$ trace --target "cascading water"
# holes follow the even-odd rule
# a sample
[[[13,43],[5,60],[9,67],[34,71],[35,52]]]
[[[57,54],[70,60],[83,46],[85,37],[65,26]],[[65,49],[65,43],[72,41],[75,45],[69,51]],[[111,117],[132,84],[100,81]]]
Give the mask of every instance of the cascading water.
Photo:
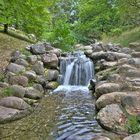
[[[102,130],[100,126],[98,124],[95,118],[95,107],[94,100],[92,97],[92,93],[90,93],[87,86],[94,75],[94,66],[91,60],[84,55],[84,53],[78,52],[71,55],[71,54],[67,57],[65,57],[61,58],[60,65],[60,78],[61,86],[58,87],[53,93],[57,94],[62,95],[63,98],[62,105],[58,110],[58,112],[61,112],[59,117],[58,118],[56,127],[54,132],[52,132],[52,135],[55,135],[55,140],[90,140],[98,135],[100,135]]]
[[[66,85],[81,85],[86,86],[90,83],[89,82],[91,78],[92,80],[94,73],[93,67],[94,68],[92,61],[83,54],[85,53],[79,52],[77,53],[76,53],[65,58],[66,57],[61,58],[60,65],[61,82],[61,84]]]

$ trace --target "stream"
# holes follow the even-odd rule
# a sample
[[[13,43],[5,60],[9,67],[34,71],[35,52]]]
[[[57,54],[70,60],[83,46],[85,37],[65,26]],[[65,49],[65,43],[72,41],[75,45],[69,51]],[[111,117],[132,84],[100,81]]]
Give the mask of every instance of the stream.
[[[95,100],[92,94],[88,89],[88,85],[91,79],[94,78],[94,66],[90,59],[86,57],[83,53],[76,53],[66,58],[62,58],[60,64],[60,76],[59,80],[61,84],[58,88],[51,92],[45,95],[47,96],[41,100],[40,103],[35,106],[34,112],[30,115],[20,120],[16,121],[6,124],[0,124],[0,140],[91,140],[99,136],[107,136],[113,140],[121,140],[118,136],[112,133],[106,131],[102,129],[96,120],[95,113],[96,115],[95,108]]]
[[[102,130],[100,126],[98,124],[95,118],[95,109],[94,100],[92,97],[92,96],[87,87],[81,86],[61,86],[53,92],[58,94],[58,93],[63,95],[63,98],[62,103],[63,107],[60,110],[61,113],[60,114],[57,120],[58,122],[56,125],[54,132],[51,134],[56,135],[56,140],[89,140],[94,137],[101,134]]]

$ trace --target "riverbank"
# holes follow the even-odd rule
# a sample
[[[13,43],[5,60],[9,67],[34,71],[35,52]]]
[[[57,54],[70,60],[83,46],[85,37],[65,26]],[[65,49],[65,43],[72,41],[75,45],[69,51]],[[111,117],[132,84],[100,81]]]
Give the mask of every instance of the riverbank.
[[[78,53],[70,55],[66,53],[62,53],[61,50],[54,48],[48,43],[40,43],[26,47],[25,53],[16,50],[12,53],[9,64],[6,68],[5,75],[1,80],[0,85],[1,89],[0,110],[0,123],[9,123],[1,126],[1,135],[9,137],[5,130],[7,129],[10,124],[9,131],[14,128],[16,124],[20,130],[20,127],[25,123],[25,127],[29,127],[29,135],[25,129],[19,131],[19,135],[15,129],[14,133],[10,133],[13,138],[15,133],[17,133],[15,137],[22,139],[23,133],[25,131],[31,140],[32,128],[34,128],[33,133],[38,132],[40,139],[49,135],[54,127],[57,116],[57,108],[63,108],[60,104],[64,98],[64,94],[59,97],[55,99],[50,99],[54,96],[50,96],[51,92],[59,86],[58,79],[62,78],[65,74],[60,69],[60,59],[64,60],[65,72],[68,66],[73,66],[72,70],[67,72],[70,76],[67,80],[67,84],[77,83],[78,76],[82,78],[78,84],[84,83],[86,86],[89,81],[86,77],[90,78],[91,82],[89,88],[96,99],[95,103],[97,110],[97,119],[100,125],[106,130],[113,132],[118,134],[120,138],[126,140],[125,136],[139,132],[139,123],[136,119],[136,125],[130,124],[130,116],[139,116],[139,89],[140,85],[139,80],[140,75],[139,70],[139,49],[140,43],[131,43],[129,48],[124,48],[117,44],[109,44],[105,46],[100,42],[97,42],[89,46],[77,45],[76,50],[84,50],[84,52],[88,58],[85,57],[83,53],[81,57]],[[92,77],[91,71],[85,69],[84,68],[88,66],[94,66],[90,63],[86,63],[93,61],[95,65],[95,77]],[[47,126],[46,117],[48,112],[49,115],[49,121],[51,126]],[[41,124],[45,124],[45,132],[42,133],[38,130],[42,130]],[[77,66],[83,67],[75,76],[74,71],[78,71],[79,68],[73,68]],[[39,119],[39,111],[40,105],[43,119]],[[108,135],[102,135],[108,138],[113,139]],[[36,126],[30,126],[30,121]],[[71,58],[70,64],[66,61]],[[46,109],[49,105],[50,110],[47,111]],[[79,91],[73,92],[78,95]],[[44,105],[45,102],[50,102],[46,105]],[[76,79],[76,83],[72,81]],[[79,95],[78,99],[82,99]],[[46,110],[47,113],[42,113]],[[71,75],[74,76],[72,80]],[[94,118],[96,116],[90,115]],[[30,117],[34,118],[32,121]],[[11,121],[16,121],[12,123],[10,123]],[[68,117],[69,120],[72,116]],[[84,75],[84,78],[80,75]],[[86,82],[82,80],[88,80]],[[93,102],[93,108],[95,107]],[[34,124],[40,124],[38,126]],[[133,126],[135,126],[133,131]],[[28,124],[24,122],[28,122]],[[35,135],[34,139],[36,139]]]

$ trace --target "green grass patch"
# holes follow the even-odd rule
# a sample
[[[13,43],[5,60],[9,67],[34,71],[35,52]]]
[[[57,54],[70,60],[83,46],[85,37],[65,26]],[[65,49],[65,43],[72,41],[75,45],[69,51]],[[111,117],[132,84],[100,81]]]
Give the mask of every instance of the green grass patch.
[[[27,42],[13,37],[8,35],[9,34],[0,33],[0,50],[4,50],[4,51],[8,50],[17,49],[24,48],[28,45],[31,44]]]
[[[23,54],[28,57],[28,56],[32,55],[30,51],[26,50],[25,48],[21,48],[20,50],[22,54]]]
[[[129,43],[134,42],[140,42],[140,27],[136,27],[136,28],[128,30],[119,35],[113,36],[111,36],[103,35],[102,40],[104,44],[106,44],[110,42],[116,43],[120,43],[121,45],[125,47],[129,46]]]
[[[1,91],[2,96],[12,96],[14,94],[15,90],[13,88],[7,87],[5,89],[4,87]]]
[[[36,43],[36,40],[35,39],[31,39],[29,34],[26,33],[20,30],[19,30],[9,27],[7,35],[11,36],[18,39],[31,43]],[[3,33],[4,33],[3,30],[4,30],[3,26],[0,26],[0,32]]]
[[[138,133],[140,130],[140,123],[137,117],[138,116],[129,116],[128,119],[128,121],[126,125],[127,128],[129,133],[132,134]]]

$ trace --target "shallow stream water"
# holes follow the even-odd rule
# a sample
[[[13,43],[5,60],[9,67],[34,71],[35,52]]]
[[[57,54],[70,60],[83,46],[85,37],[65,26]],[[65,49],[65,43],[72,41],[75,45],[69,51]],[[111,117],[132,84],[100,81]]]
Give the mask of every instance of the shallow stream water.
[[[23,119],[6,124],[0,125],[0,140],[90,140],[95,137],[99,135],[108,136],[113,140],[120,140],[120,139],[117,135],[104,131],[98,124],[95,118],[95,108],[94,101],[95,101],[91,94],[88,90],[87,87],[77,86],[61,86],[56,90],[55,89],[54,93],[50,93],[46,98],[42,99],[39,105],[37,105],[35,110],[31,115],[24,118]]]
[[[53,92],[60,95],[63,95],[62,106],[60,110],[59,111],[61,112],[57,120],[57,123],[54,130],[53,135],[56,135],[56,140],[65,140],[63,139],[70,140],[89,140],[93,137],[100,134],[102,131],[101,127],[98,124],[95,118],[95,109],[94,100],[92,97],[92,96],[87,87],[81,86],[61,86]]]

